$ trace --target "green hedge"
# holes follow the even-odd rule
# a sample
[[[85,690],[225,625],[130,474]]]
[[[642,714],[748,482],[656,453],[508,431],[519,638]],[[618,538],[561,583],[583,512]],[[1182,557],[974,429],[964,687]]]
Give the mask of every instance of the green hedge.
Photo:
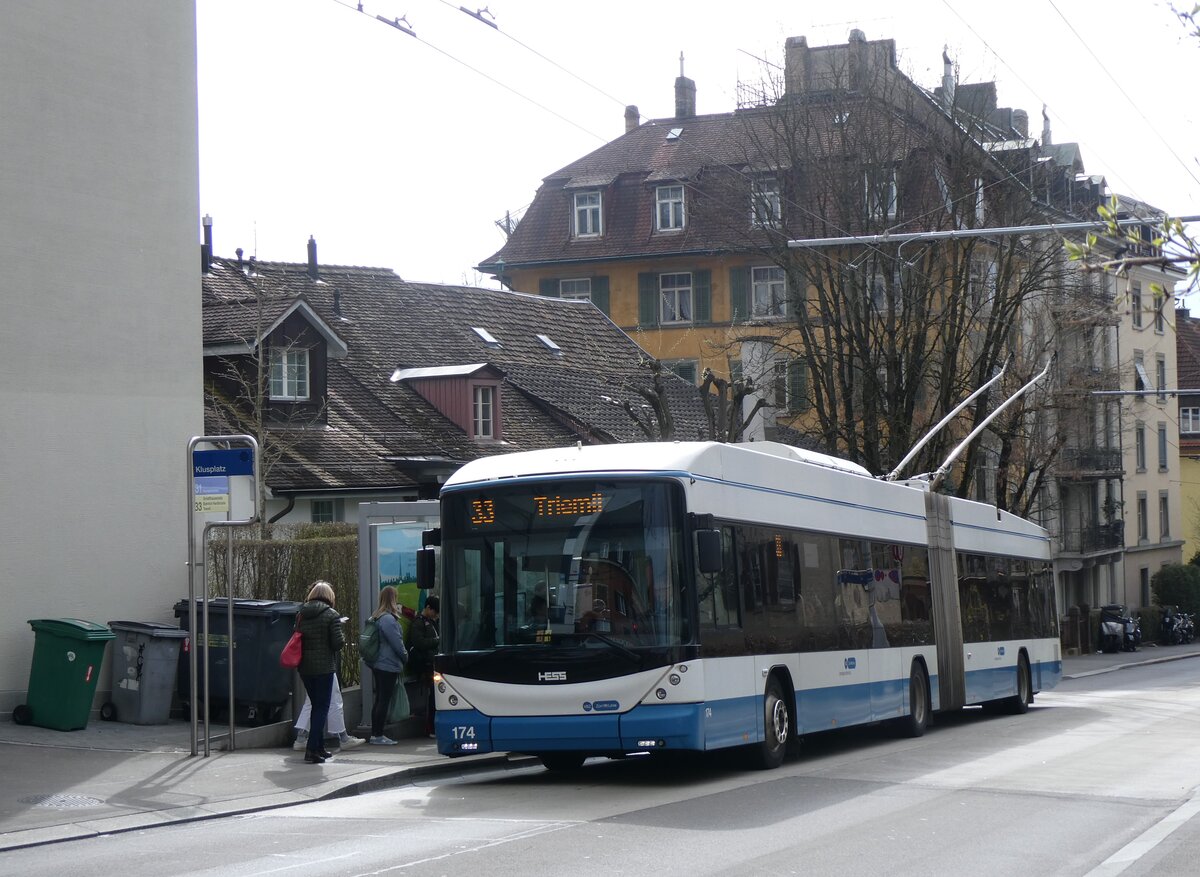
[[[235,533],[233,559],[233,598],[303,602],[314,581],[325,580],[333,586],[339,611],[350,619],[345,626],[348,643],[338,675],[343,688],[360,683],[360,663],[357,656],[359,606],[358,591],[358,544],[356,527],[350,524],[305,524],[271,527],[270,539],[260,539],[257,532]],[[219,532],[208,544],[207,557],[211,595],[228,596],[226,552],[227,538]]]
[[[1151,587],[1155,603],[1161,606],[1176,605],[1181,611],[1195,614],[1200,612],[1200,567],[1189,564],[1172,564],[1164,566],[1152,576]]]

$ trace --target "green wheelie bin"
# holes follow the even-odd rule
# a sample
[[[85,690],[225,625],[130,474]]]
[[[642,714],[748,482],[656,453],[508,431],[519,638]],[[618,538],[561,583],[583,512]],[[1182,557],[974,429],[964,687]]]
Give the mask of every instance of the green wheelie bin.
[[[82,729],[87,726],[107,643],[116,636],[107,626],[79,619],[62,618],[58,619],[36,619],[28,621],[35,633],[35,644],[26,704],[21,704],[14,709],[13,718],[18,724],[34,724],[41,727],[66,731]]]

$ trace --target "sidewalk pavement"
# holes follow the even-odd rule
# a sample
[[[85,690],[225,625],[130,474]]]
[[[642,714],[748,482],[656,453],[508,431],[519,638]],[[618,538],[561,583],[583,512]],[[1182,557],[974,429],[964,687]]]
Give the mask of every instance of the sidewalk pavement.
[[[253,729],[238,730],[235,751],[225,751],[223,735],[210,749],[211,755],[190,756],[189,722],[173,721],[166,725],[144,726],[94,720],[84,730],[65,732],[0,721],[0,763],[4,792],[0,799],[0,851],[24,847],[262,810],[363,793],[436,776],[444,778],[531,761],[528,757],[501,753],[449,759],[437,753],[434,739],[424,737],[403,739],[395,746],[357,745],[319,766],[303,763],[303,753],[276,745],[255,747]],[[1185,646],[1143,646],[1138,652],[1064,657],[1064,679],[1076,679],[1129,667],[1200,656],[1200,642]],[[228,728],[213,726],[214,738]]]

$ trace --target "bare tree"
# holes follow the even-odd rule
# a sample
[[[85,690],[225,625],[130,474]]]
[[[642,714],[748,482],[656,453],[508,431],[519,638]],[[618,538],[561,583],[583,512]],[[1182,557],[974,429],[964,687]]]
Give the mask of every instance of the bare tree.
[[[1028,315],[1072,294],[1064,279],[1072,273],[1059,241],[1015,235],[897,243],[878,242],[884,232],[927,231],[1025,225],[1044,220],[1046,206],[1037,154],[1019,143],[998,147],[1005,136],[976,115],[979,93],[963,87],[934,99],[886,64],[826,71],[826,88],[806,93],[769,80],[759,106],[743,110],[741,159],[716,168],[694,187],[695,207],[765,266],[734,280],[735,326],[728,348],[731,356],[749,340],[769,343],[773,358],[802,365],[789,424],[826,452],[854,460],[877,474],[889,471],[933,424],[1012,359],[1016,364],[1004,381],[1010,391],[1043,367],[1056,339]],[[968,447],[952,490],[970,496],[977,471],[987,469],[997,504],[1028,510],[1062,439],[1061,433],[1029,428],[1043,414],[1028,400]],[[956,442],[992,411],[1004,390],[979,398],[954,426],[930,442],[913,463],[913,472],[934,470]],[[790,247],[789,240],[844,239],[835,246]]]

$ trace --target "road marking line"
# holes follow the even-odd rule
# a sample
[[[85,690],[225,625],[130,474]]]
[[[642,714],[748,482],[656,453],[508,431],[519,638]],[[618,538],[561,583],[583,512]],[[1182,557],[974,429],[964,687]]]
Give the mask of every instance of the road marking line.
[[[1192,798],[1161,820],[1085,875],[1083,877],[1110,877],[1121,873],[1148,853],[1163,840],[1193,817],[1200,813],[1200,791],[1195,791]]]

